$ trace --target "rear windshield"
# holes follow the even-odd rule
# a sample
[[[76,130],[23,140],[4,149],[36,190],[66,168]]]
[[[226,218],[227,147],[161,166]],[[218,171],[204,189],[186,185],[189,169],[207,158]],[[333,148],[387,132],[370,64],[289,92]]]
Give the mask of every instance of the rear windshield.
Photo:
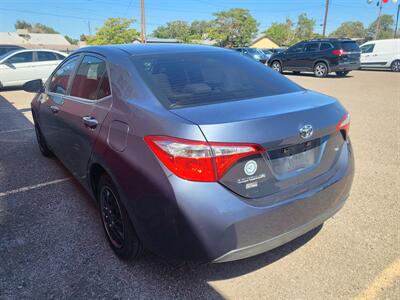
[[[347,52],[360,52],[360,48],[359,47],[355,42],[351,41],[347,42],[341,42],[343,50],[345,50]]]
[[[301,91],[302,88],[271,69],[260,63],[235,52],[226,51],[220,52],[178,53],[171,54],[141,55],[131,57],[138,72],[156,97],[168,108],[176,108],[255,98]]]

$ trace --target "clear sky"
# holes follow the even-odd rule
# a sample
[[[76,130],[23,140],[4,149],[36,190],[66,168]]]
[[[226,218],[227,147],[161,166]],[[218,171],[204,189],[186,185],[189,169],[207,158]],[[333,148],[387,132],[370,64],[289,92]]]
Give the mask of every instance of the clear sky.
[[[51,26],[61,33],[77,39],[82,33],[89,34],[89,22],[93,34],[96,28],[100,27],[105,19],[109,17],[125,17],[139,19],[140,0],[56,0],[0,0],[0,31],[14,31],[15,20],[24,20],[34,23],[38,22]],[[212,14],[217,11],[233,8],[247,8],[260,24],[259,31],[263,31],[273,22],[283,22],[287,17],[296,20],[299,13],[305,13],[317,21],[316,32],[322,32],[322,27],[325,5],[325,0],[181,0],[145,0],[147,34],[151,33],[154,28],[167,22],[178,19],[187,21],[200,20],[209,20],[213,18]],[[362,21],[366,26],[376,19],[378,13],[377,0],[372,4],[367,4],[367,0],[330,0],[329,13],[327,27],[328,32],[332,31],[344,21]],[[390,0],[389,4],[384,4],[383,13],[396,15],[398,4],[393,4]],[[137,21],[132,27],[139,29],[139,25]]]

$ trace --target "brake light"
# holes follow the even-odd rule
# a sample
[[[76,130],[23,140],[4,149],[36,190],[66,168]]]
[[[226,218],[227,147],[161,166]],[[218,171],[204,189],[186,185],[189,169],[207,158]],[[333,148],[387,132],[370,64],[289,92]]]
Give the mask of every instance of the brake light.
[[[222,143],[197,141],[189,140],[166,136],[146,136],[144,140],[153,152],[166,167],[177,176],[187,180],[196,181],[211,182],[218,181],[229,169],[232,165],[240,159],[247,156],[266,151],[259,145],[251,144]]]
[[[350,114],[348,113],[346,113],[341,119],[338,123],[336,127],[336,130],[342,132],[343,130],[345,134],[344,138],[347,139],[349,133],[350,123]]]
[[[332,50],[332,54],[337,56],[341,56],[347,54],[347,52],[346,52],[342,49],[334,49],[336,50]]]

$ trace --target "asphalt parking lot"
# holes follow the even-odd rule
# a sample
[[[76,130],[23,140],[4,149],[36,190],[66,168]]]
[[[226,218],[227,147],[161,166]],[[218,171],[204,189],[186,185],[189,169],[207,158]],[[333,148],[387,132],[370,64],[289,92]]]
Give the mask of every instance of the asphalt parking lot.
[[[321,227],[273,251],[240,261],[213,265],[181,265],[147,253],[135,264],[125,264],[116,258],[107,244],[95,204],[58,161],[42,157],[37,147],[29,108],[31,95],[17,90],[0,92],[0,299],[39,298],[99,298],[164,299],[169,298],[308,299],[335,299],[339,298],[400,299],[400,74],[383,71],[355,71],[345,78],[331,77],[320,79],[307,75],[287,75],[291,79],[305,87],[339,98],[351,114],[352,120],[350,132],[356,159],[356,173],[351,195],[343,209]]]

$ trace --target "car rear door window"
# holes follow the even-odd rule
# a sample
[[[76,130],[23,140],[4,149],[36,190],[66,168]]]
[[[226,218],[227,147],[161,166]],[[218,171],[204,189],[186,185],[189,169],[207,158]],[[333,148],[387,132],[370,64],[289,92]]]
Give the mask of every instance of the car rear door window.
[[[320,45],[320,50],[322,51],[326,50],[331,49],[334,47],[329,43],[322,42]]]
[[[33,61],[33,52],[31,51],[27,51],[29,52],[24,52],[18,53],[9,58],[8,58],[6,62],[12,64],[24,63],[28,63]]]
[[[38,51],[37,53],[38,61],[50,61],[57,60],[55,53],[46,51]]]
[[[319,43],[309,43],[305,45],[305,50],[303,51],[308,52],[314,52],[319,50]]]
[[[71,96],[77,97],[89,100],[95,100],[103,98],[111,94],[107,72],[106,63],[105,61],[97,57],[91,56],[85,56],[80,65],[75,75],[71,90]]]
[[[50,80],[48,91],[54,93],[65,95],[66,95],[68,86],[69,79],[75,68],[79,60],[79,56],[75,56],[65,62],[61,65],[53,75]]]
[[[208,52],[171,54],[140,55],[131,57],[138,72],[157,98],[168,108],[177,108],[191,106],[233,101],[289,93],[302,90],[300,87],[260,63],[226,51],[222,52]]]
[[[65,59],[66,56],[60,55],[62,54],[54,53],[57,59],[57,60],[61,60]]]

